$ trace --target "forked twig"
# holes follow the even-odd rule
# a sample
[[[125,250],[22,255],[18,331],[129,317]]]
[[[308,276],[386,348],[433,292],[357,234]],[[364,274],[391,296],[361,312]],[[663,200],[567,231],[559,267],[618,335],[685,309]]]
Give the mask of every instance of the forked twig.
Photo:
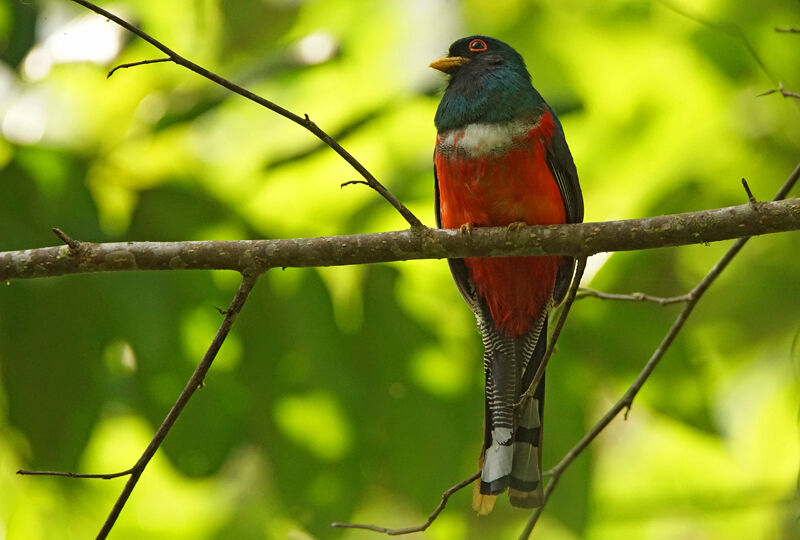
[[[348,152],[335,140],[313,122],[307,114],[302,117],[204,68],[180,55],[142,30],[110,12],[86,0],[70,0],[112,21],[132,33],[143,39],[167,55],[168,59],[161,59],[156,61],[171,61],[192,71],[231,91],[255,102],[267,108],[289,120],[303,127],[316,136],[336,152],[362,176],[370,187],[376,191],[394,207],[409,224],[413,228],[423,229],[425,227],[418,218],[372,175],[359,161]],[[133,63],[117,67],[130,67],[137,64]],[[144,64],[155,62],[145,60],[138,64]]]
[[[775,93],[779,93],[785,98],[791,98],[800,99],[800,93],[790,91],[786,90],[780,81],[778,88],[769,90],[757,95],[756,97],[760,97],[770,95]]]
[[[678,316],[661,342],[628,390],[578,443],[563,457],[561,461],[548,471],[550,479],[544,491],[543,506],[534,510],[519,538],[523,540],[528,539],[542,511],[566,468],[574,461],[620,412],[625,411],[626,416],[637,394],[655,369],[682,328],[697,303],[710,286],[734,258],[749,239],[749,236],[737,240],[701,281],[688,294],[689,298],[684,308]],[[777,201],[786,197],[800,177],[800,164],[798,164],[772,200]]]

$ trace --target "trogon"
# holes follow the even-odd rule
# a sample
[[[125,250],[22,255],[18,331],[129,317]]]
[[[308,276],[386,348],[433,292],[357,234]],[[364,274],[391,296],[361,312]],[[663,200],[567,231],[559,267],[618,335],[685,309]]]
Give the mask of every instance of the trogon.
[[[528,225],[575,223],[583,220],[583,200],[575,166],[559,119],[533,85],[522,56],[503,41],[479,35],[459,39],[450,46],[448,55],[430,64],[450,77],[435,116],[437,132],[434,163],[437,226],[461,230],[465,235],[477,226],[507,226],[512,229]],[[497,495],[508,489],[512,505],[530,508],[543,505],[541,458],[544,378],[530,399],[515,408],[523,392],[527,389],[546,349],[548,312],[562,301],[573,278],[575,263],[572,257],[540,256],[449,259],[449,267],[459,291],[475,315],[484,345],[485,401],[484,440],[479,463],[482,473],[473,498],[473,507],[480,513],[489,513]]]

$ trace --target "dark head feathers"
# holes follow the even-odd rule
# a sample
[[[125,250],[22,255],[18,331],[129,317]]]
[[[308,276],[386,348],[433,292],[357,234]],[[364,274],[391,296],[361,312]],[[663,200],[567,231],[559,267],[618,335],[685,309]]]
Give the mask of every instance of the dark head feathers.
[[[494,123],[510,121],[524,116],[540,114],[547,105],[539,94],[533,87],[523,57],[509,45],[499,40],[487,36],[475,35],[456,40],[450,47],[447,56],[431,65],[449,74],[450,79],[435,117],[435,124],[440,132],[474,123]]]

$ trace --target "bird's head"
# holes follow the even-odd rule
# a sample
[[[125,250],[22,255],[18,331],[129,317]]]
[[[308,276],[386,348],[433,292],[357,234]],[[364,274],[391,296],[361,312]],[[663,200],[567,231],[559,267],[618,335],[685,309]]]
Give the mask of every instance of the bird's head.
[[[493,123],[514,120],[524,115],[533,114],[544,109],[545,102],[533,87],[524,61],[520,54],[504,42],[490,37],[477,35],[459,39],[450,46],[448,55],[433,62],[429,66],[450,75],[450,80],[436,114],[435,123],[440,132],[473,123]]]
[[[451,77],[464,79],[480,77],[495,72],[517,72],[529,78],[523,59],[514,49],[505,43],[496,39],[485,36],[476,35],[459,39],[450,46],[447,56],[441,58],[431,63],[430,67],[451,75]]]

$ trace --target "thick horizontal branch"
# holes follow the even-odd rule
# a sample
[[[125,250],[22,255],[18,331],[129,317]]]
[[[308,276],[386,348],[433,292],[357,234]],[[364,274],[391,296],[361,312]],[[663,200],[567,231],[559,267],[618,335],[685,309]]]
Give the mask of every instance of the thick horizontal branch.
[[[0,281],[106,271],[223,269],[254,273],[277,267],[303,267],[348,265],[417,259],[561,254],[583,257],[602,252],[625,251],[704,243],[785,231],[800,230],[800,197],[783,201],[749,204],[712,210],[639,219],[593,223],[526,227],[519,230],[500,228],[475,228],[469,234],[456,230],[421,229],[342,236],[275,240],[93,243],[83,241],[68,245],[0,253]]]

